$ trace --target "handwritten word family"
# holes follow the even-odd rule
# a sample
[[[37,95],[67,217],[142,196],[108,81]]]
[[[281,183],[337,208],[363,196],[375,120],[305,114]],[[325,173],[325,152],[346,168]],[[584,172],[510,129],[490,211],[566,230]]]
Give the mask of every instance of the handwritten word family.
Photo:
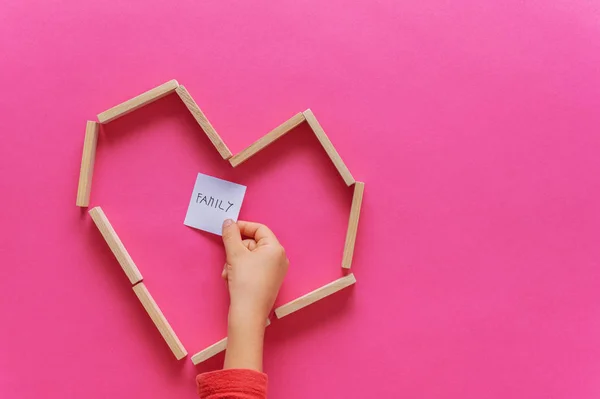
[[[201,193],[198,193],[195,202],[198,204],[204,204],[209,207],[222,210],[227,213],[230,209],[234,204],[228,200],[226,205],[224,205],[224,201],[220,199],[216,198],[212,196],[207,196]]]
[[[223,222],[227,219],[237,220],[245,194],[246,186],[231,182],[211,176],[198,173],[184,222],[185,225],[215,234],[221,235]]]

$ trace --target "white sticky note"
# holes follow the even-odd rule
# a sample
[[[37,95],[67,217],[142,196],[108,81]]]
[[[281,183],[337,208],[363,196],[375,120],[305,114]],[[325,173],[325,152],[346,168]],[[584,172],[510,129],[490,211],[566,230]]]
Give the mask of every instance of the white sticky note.
[[[237,221],[246,190],[246,186],[199,173],[197,177],[188,209],[184,222],[185,225],[219,235],[221,235],[223,222],[227,219],[231,219]]]

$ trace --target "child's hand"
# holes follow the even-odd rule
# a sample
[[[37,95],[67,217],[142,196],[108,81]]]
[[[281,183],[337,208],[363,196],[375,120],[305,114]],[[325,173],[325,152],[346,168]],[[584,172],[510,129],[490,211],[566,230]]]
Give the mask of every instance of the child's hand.
[[[264,225],[249,222],[226,220],[223,225],[223,240],[226,252],[226,263],[223,270],[223,278],[227,280],[230,297],[230,304],[228,322],[228,338],[224,369],[241,368],[262,371],[263,340],[265,324],[287,271],[289,263],[284,250],[273,233]]]
[[[223,225],[223,237],[226,253],[226,262],[223,272],[223,278],[227,280],[230,296],[230,319],[239,315],[245,318],[251,316],[265,322],[274,304],[275,300],[288,268],[289,263],[284,249],[270,229],[261,224],[241,221],[236,223],[231,220],[226,220]]]

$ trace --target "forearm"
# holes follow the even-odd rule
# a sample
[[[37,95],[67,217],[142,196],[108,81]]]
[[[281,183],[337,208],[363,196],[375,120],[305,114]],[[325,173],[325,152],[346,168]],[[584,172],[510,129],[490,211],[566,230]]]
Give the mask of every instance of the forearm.
[[[263,354],[264,334],[266,319],[257,313],[242,309],[230,308],[228,319],[228,334],[227,347],[225,356],[224,369],[248,369],[262,372],[263,360]]]

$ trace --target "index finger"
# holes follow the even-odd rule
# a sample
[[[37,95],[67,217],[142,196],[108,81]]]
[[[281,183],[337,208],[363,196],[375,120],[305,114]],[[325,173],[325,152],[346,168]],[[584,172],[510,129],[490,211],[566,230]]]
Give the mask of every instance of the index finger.
[[[266,226],[262,224],[258,223],[243,221],[237,221],[241,234],[244,236],[252,238],[259,244],[272,243],[278,243],[277,239],[273,232]]]

